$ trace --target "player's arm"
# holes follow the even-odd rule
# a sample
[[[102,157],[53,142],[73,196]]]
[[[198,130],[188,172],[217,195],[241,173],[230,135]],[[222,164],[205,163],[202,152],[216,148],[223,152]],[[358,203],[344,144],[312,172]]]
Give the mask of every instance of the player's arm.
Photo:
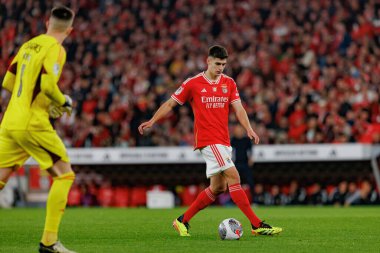
[[[17,69],[18,57],[18,53],[13,59],[11,63],[8,68],[3,80],[2,84],[2,88],[5,89],[11,93],[12,93],[15,84]]]
[[[12,93],[15,83],[15,79],[16,75],[8,70],[5,75],[3,81],[2,86],[1,88],[10,92],[11,93]]]
[[[12,92],[15,84],[17,69],[17,63],[18,55],[16,55],[8,68],[3,80],[2,84],[0,88],[0,112],[1,112],[3,108],[2,108],[10,98]]]
[[[246,112],[240,100],[233,103],[232,102],[232,106],[235,112],[237,118],[242,126],[246,129],[247,133],[247,136],[255,141],[255,145],[259,143],[259,139],[258,135],[254,132],[251,126]]]
[[[177,104],[177,103],[173,98],[169,98],[166,102],[162,104],[150,120],[141,124],[138,128],[140,134],[143,134],[144,130],[150,128],[159,120],[166,116]]]
[[[60,90],[58,86],[58,81],[66,58],[64,50],[59,44],[52,46],[43,63],[43,66],[41,80],[41,91],[50,99],[56,104],[62,106],[66,103],[66,98]]]

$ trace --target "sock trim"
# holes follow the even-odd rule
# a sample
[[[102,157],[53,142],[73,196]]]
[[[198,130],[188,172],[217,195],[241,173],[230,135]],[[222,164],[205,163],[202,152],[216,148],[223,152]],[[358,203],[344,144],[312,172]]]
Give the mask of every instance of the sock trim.
[[[235,191],[242,190],[242,188],[240,184],[236,184],[229,186],[229,192],[234,192]]]
[[[212,192],[210,188],[211,187],[209,187],[205,189],[205,192],[208,197],[213,201],[215,201],[215,197],[216,198],[214,194]]]
[[[74,180],[75,178],[75,173],[73,172],[69,172],[67,173],[66,173],[56,177],[53,177],[53,180]]]

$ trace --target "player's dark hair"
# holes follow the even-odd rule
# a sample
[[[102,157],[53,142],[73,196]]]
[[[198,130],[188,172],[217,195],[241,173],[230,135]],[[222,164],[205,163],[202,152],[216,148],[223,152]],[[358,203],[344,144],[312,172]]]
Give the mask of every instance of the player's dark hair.
[[[49,25],[50,29],[51,29],[58,32],[66,32],[66,30],[72,26],[75,14],[74,11],[69,8],[62,5],[60,5],[55,7],[51,10],[51,14],[49,20]]]
[[[70,9],[68,7],[62,6],[56,6],[58,7],[54,7],[51,12],[51,16],[57,19],[65,21],[69,21],[73,19],[74,15],[74,12]]]
[[[215,45],[211,47],[210,46],[208,56],[214,57],[215,58],[224,59],[228,58],[228,55],[227,50],[223,47],[219,45]]]

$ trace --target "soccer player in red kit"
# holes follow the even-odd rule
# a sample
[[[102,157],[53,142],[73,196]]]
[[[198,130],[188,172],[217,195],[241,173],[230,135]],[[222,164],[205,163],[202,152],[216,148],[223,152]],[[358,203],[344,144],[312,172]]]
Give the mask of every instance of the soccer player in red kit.
[[[194,115],[194,124],[195,148],[201,152],[202,156],[206,162],[207,168],[206,172],[207,176],[210,180],[210,186],[198,195],[196,199],[184,214],[173,221],[173,226],[181,236],[190,236],[189,231],[189,222],[194,215],[215,201],[216,196],[226,191],[228,186],[231,197],[234,202],[247,217],[250,221],[252,226],[252,233],[256,235],[271,235],[280,233],[282,228],[270,226],[257,217],[251,208],[249,201],[240,184],[240,176],[231,158],[232,149],[230,145],[230,139],[228,129],[229,106],[231,105],[235,112],[236,116],[240,123],[245,129],[249,138],[253,140],[258,144],[259,138],[252,128],[245,110],[242,106],[236,84],[233,79],[223,74],[228,58],[227,50],[221,46],[215,45],[210,48],[207,60],[208,67],[206,71],[199,74],[186,80],[168,100],[161,106],[150,120],[139,125],[139,131],[142,135],[144,130],[150,128],[158,121],[174,108],[178,104],[182,105],[186,102],[190,102]]]

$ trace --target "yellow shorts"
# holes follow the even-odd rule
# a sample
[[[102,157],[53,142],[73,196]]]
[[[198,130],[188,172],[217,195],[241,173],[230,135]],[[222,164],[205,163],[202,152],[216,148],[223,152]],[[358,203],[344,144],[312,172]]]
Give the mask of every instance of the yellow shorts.
[[[55,131],[22,131],[18,130],[13,131],[2,129],[0,129],[0,168],[12,168],[16,166],[17,168],[23,165],[27,159],[31,156],[37,161],[41,169],[48,169],[52,167],[54,163],[60,160],[65,162],[69,162],[69,158],[65,147],[62,141]]]

